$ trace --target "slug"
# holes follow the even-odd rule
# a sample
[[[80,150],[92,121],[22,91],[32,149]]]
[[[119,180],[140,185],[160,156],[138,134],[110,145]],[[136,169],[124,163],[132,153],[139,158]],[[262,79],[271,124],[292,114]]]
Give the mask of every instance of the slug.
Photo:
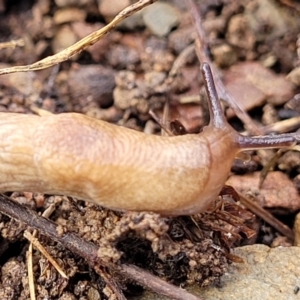
[[[238,152],[251,149],[284,147],[294,144],[294,138],[285,136],[272,136],[246,137],[239,134],[227,123],[219,102],[209,65],[205,62],[201,67],[209,102],[210,124],[200,133],[173,137],[149,135],[75,113],[41,116],[10,113],[0,113],[0,191],[29,191],[50,194],[62,194],[93,202],[102,206],[116,210],[151,211],[170,216],[195,214],[205,211],[218,195],[228,176],[233,161]]]

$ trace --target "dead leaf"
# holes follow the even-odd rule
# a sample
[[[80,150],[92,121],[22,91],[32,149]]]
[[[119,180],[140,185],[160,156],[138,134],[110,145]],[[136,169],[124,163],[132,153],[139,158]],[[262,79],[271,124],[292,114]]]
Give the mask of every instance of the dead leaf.
[[[257,62],[244,62],[237,64],[224,73],[223,81],[227,91],[247,110],[249,110],[255,107],[263,105],[266,101],[275,105],[282,105],[293,96],[294,85],[282,75],[273,73],[270,69],[266,68],[261,64]],[[233,116],[232,110],[228,111],[229,116]]]

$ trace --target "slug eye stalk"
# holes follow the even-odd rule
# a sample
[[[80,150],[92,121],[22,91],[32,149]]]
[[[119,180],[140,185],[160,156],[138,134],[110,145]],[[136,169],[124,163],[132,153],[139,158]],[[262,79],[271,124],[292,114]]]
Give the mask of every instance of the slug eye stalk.
[[[208,63],[202,63],[201,70],[208,99],[209,108],[210,114],[210,126],[221,129],[227,127],[231,127],[227,121],[222,110],[216,89],[211,69]],[[288,147],[297,143],[294,137],[284,135],[249,137],[238,134],[232,127],[232,132],[235,132],[236,138],[235,136],[236,143],[241,151],[255,149],[260,149]]]

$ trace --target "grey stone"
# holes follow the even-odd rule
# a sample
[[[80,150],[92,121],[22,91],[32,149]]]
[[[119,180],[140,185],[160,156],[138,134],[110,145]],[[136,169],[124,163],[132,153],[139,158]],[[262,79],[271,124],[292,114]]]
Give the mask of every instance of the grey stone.
[[[172,29],[179,23],[179,12],[176,8],[171,5],[167,3],[161,2],[157,2],[143,10],[143,16],[144,22],[147,28],[155,35],[159,37],[163,37],[168,35]]]

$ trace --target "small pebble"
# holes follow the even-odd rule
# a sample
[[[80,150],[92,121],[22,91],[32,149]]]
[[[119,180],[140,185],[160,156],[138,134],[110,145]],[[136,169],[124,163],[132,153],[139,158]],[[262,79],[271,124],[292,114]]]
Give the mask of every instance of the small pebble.
[[[114,71],[110,68],[106,68],[102,66],[98,65],[75,65],[71,71],[69,72],[67,81],[68,85],[68,92],[66,92],[70,95],[72,103],[78,102],[85,106],[87,101],[92,101],[97,103],[98,105],[107,107],[107,106],[111,105],[113,100],[112,97],[113,90],[115,86],[114,75]]]
[[[176,27],[179,23],[180,12],[176,8],[171,5],[167,3],[158,2],[146,8],[143,12],[143,17],[146,27],[155,35],[159,37],[164,37],[168,35],[174,27]]]
[[[214,58],[214,63],[221,68],[227,68],[233,65],[237,60],[237,55],[235,51],[230,45],[226,44],[222,44],[214,47],[212,47],[211,51]]]
[[[287,76],[286,78],[290,80],[291,82],[297,86],[300,86],[300,67],[297,67],[291,71]]]
[[[92,4],[93,2],[93,0],[55,0],[55,4],[59,7],[74,6],[81,6],[89,4]]]
[[[78,40],[74,32],[69,25],[63,25],[63,26],[59,28],[55,36],[52,41],[52,48],[55,54],[67,48],[77,42]]]
[[[114,45],[116,46],[112,47],[110,51],[108,51],[107,55],[106,55],[109,62],[112,66],[118,69],[122,69],[126,68],[129,69],[133,69],[135,65],[139,62],[139,53],[134,49],[129,48],[122,45]]]
[[[131,1],[129,0],[98,0],[98,8],[100,13],[104,18],[107,22],[109,22],[119,13],[125,8],[131,4]]]
[[[54,14],[53,19],[55,24],[60,24],[78,21],[84,21],[86,17],[86,13],[85,10],[73,7],[65,7],[67,8],[62,8],[57,10]]]

